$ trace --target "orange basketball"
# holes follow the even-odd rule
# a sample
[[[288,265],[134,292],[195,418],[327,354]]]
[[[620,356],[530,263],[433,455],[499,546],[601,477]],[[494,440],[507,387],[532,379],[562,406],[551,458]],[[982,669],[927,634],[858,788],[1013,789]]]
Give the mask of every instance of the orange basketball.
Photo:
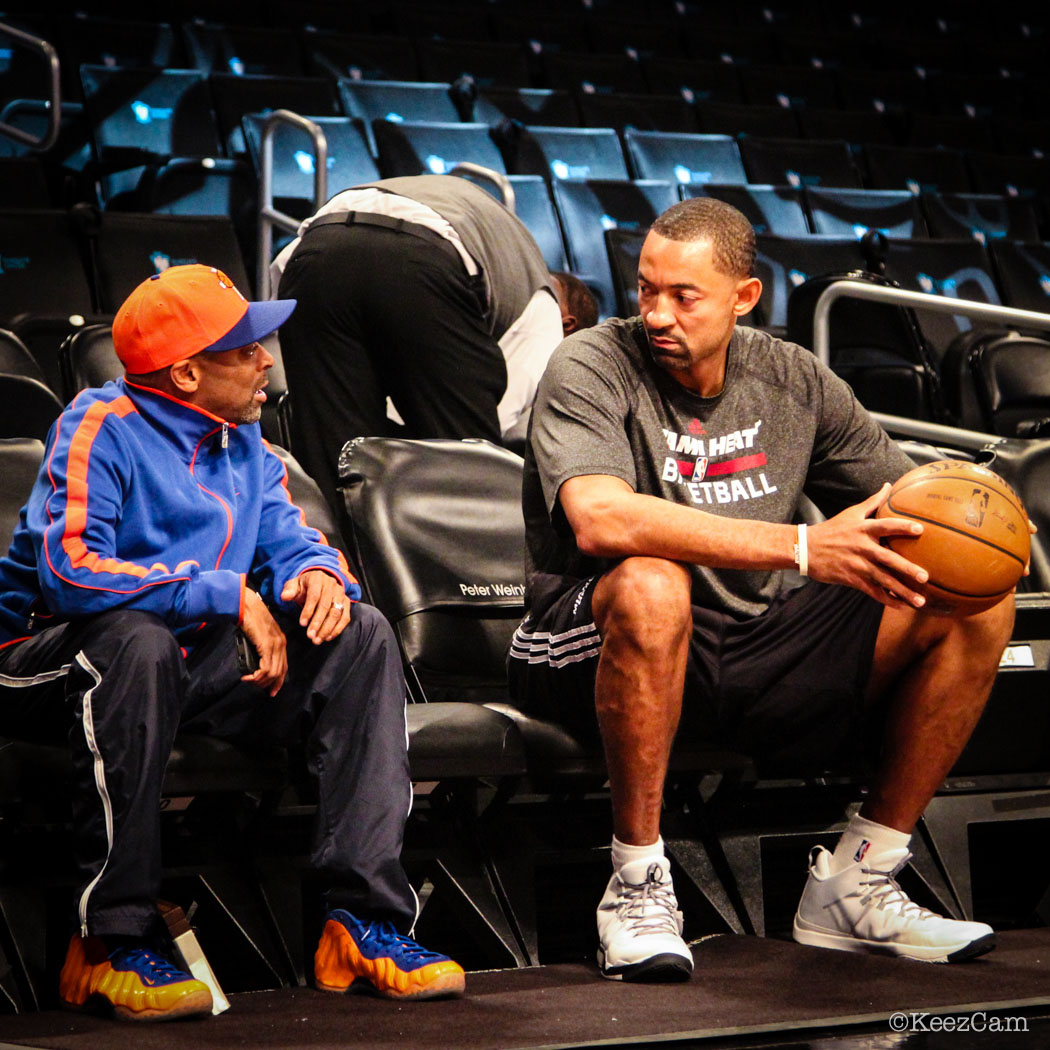
[[[925,592],[930,609],[964,615],[991,607],[1015,587],[1029,559],[1030,537],[1027,515],[1017,495],[1003,479],[987,468],[966,461],[942,460],[921,466],[900,477],[876,512],[877,517],[909,518],[922,523],[925,529],[919,537],[892,536],[883,542],[904,557],[930,572]]]

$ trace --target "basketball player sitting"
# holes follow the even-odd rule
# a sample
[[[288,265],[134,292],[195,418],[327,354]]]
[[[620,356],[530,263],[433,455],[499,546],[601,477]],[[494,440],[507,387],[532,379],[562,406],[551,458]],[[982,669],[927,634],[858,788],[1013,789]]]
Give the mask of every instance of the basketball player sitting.
[[[923,535],[923,523],[903,517],[875,515],[891,484],[914,466],[857,402],[849,388],[805,349],[735,323],[757,305],[762,285],[753,275],[754,232],[740,212],[714,199],[696,198],[675,205],[656,220],[644,242],[638,267],[639,318],[615,318],[566,339],[552,357],[536,398],[522,490],[528,542],[528,615],[516,633],[508,662],[513,693],[523,709],[561,721],[580,736],[600,737],[606,755],[613,814],[612,875],[598,909],[599,964],[605,977],[628,980],[684,980],[693,969],[660,833],[662,795],[674,734],[719,740],[788,771],[872,768],[871,790],[832,851],[816,848],[794,924],[794,937],[805,944],[944,962],[979,956],[996,943],[990,926],[940,917],[910,901],[894,880],[908,859],[911,830],[969,738],[988,697],[1014,618],[1012,594],[972,615],[934,615],[927,606],[928,572],[883,541]],[[803,493],[829,516],[807,530],[791,523]],[[781,575],[794,568],[805,585],[784,593]]]

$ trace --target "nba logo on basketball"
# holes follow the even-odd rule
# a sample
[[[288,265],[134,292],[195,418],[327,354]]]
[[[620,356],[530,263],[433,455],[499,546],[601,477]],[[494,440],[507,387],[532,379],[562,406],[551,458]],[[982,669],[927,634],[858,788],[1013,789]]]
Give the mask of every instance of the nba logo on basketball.
[[[983,523],[989,502],[989,496],[988,492],[975,488],[972,493],[970,503],[966,513],[965,520],[966,524],[975,528],[980,528]]]

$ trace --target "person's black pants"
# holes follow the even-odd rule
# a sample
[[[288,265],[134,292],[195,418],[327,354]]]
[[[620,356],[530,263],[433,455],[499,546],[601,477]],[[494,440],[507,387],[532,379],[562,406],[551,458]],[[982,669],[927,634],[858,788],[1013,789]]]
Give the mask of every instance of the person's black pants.
[[[389,436],[396,432],[385,411],[389,395],[405,424],[402,436],[413,438],[482,438],[501,441],[497,407],[507,387],[506,362],[486,319],[482,285],[467,274],[456,250],[436,233],[423,236],[365,224],[329,225],[307,231],[279,281],[279,297],[298,299],[298,305],[280,332],[281,351],[291,399],[292,452],[337,509],[338,457],[345,442],[359,436]]]
[[[152,927],[161,878],[159,806],[163,776],[177,730],[208,734],[248,744],[274,740],[302,753],[318,787],[318,807],[311,861],[328,885],[326,903],[368,918],[389,919],[405,933],[414,923],[418,901],[400,863],[404,826],[411,803],[405,712],[405,686],[396,642],[386,620],[370,606],[355,602],[350,626],[334,641],[315,647],[296,623],[286,624],[290,673],[276,698],[239,680],[233,625],[220,625],[204,632],[187,659],[169,628],[153,614],[119,610],[54,628],[0,650],[0,734],[31,740],[68,740],[73,762],[73,814],[76,860],[81,880],[75,907],[82,933],[140,935]]]

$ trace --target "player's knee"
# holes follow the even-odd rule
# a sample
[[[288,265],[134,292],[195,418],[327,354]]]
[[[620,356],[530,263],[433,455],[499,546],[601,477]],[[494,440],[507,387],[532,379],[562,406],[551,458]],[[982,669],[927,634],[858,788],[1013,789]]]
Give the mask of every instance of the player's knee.
[[[611,621],[622,627],[634,626],[640,630],[682,631],[691,621],[691,583],[688,571],[681,563],[659,558],[633,557],[624,560],[602,578],[595,593],[595,609],[600,629]]]

